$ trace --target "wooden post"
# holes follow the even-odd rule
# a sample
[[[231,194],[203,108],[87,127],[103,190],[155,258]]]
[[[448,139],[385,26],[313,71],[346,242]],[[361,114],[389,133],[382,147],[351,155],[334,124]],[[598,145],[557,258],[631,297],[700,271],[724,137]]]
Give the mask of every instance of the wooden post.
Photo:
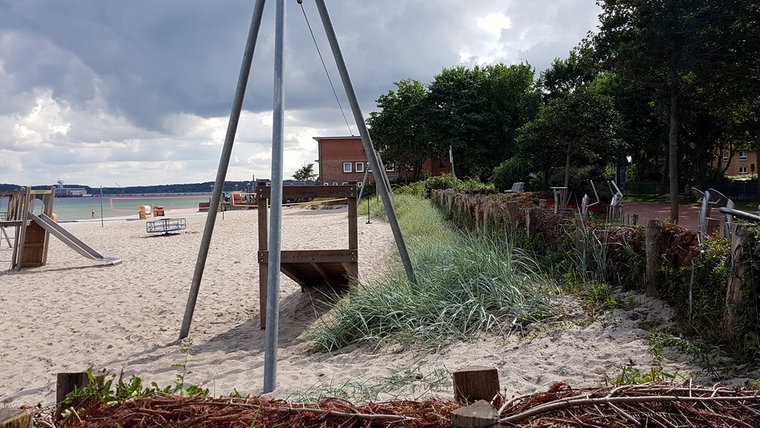
[[[0,428],[28,428],[32,426],[32,421],[31,414],[25,410],[9,408],[0,408]]]
[[[659,277],[662,247],[662,228],[660,220],[649,220],[647,227],[646,241],[645,245],[646,257],[645,290],[646,295],[652,297],[656,295],[659,284]]]
[[[536,235],[537,231],[537,217],[536,208],[529,208],[526,212],[526,232],[528,237],[530,238]]]
[[[499,415],[489,402],[482,400],[477,400],[474,404],[454,410],[450,415],[450,419],[452,428],[482,428],[497,427],[499,424]]]
[[[728,280],[725,304],[723,324],[724,332],[724,338],[730,342],[736,339],[740,320],[739,310],[744,299],[744,293],[742,289],[745,267],[742,262],[743,246],[747,244],[746,227],[735,222],[732,226],[731,257],[731,275]]]
[[[90,403],[84,402],[78,403],[74,403],[70,406],[66,405],[64,401],[69,393],[73,391],[75,387],[84,387],[90,384],[90,381],[87,372],[75,372],[71,373],[58,373],[57,376],[56,399],[56,406],[55,419],[57,420],[61,418],[61,413],[69,407],[75,406],[77,407],[90,405],[96,403]],[[105,375],[95,375],[95,381],[97,385],[102,386],[105,379]],[[91,397],[94,399],[98,397]]]
[[[709,236],[718,233],[720,229],[720,223],[719,219],[715,218],[708,218],[710,217],[706,218],[706,225],[705,234]]]
[[[454,372],[453,376],[454,392],[455,399],[467,403],[472,403],[478,400],[484,400],[490,403],[499,392],[499,382],[497,369],[479,366],[473,366]]]
[[[509,214],[510,222],[512,223],[516,223],[517,221],[517,217],[519,213],[519,202],[515,201],[508,201],[506,204],[507,210]]]

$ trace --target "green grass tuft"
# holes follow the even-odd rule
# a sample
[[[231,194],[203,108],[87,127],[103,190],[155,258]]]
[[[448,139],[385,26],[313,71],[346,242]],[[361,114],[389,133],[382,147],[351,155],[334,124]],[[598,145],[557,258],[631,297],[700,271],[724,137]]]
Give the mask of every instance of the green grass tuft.
[[[471,339],[480,332],[499,332],[510,328],[515,319],[527,323],[555,315],[549,304],[549,282],[536,272],[536,263],[518,250],[482,237],[462,233],[449,227],[429,201],[406,195],[395,195],[395,205],[415,272],[417,285],[409,284],[401,267],[396,267],[383,279],[373,284],[358,284],[346,298],[336,302],[333,310],[326,320],[312,331],[315,340],[314,351],[333,351],[354,344],[380,345],[388,341],[418,345],[441,346],[453,340]]]

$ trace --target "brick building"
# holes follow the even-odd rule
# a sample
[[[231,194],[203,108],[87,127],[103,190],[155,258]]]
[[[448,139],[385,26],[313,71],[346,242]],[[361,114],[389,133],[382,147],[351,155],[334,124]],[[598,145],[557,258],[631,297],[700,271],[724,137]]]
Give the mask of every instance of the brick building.
[[[731,162],[726,171],[725,175],[730,176],[737,176],[747,174],[756,174],[758,169],[757,158],[757,152],[754,152],[744,149],[735,152],[731,158],[730,158]],[[721,164],[724,165],[728,162],[731,154],[729,151],[724,151],[720,154],[721,158]],[[713,165],[717,166],[717,161],[715,161]]]
[[[369,167],[366,154],[360,137],[356,136],[343,136],[341,137],[314,137],[318,144],[319,181],[326,185],[337,185],[351,181],[362,182],[366,171]],[[423,164],[424,175],[435,176],[451,172],[451,165],[447,157],[434,160],[428,160]],[[394,162],[388,159],[383,159],[389,180],[394,181],[404,178],[411,178],[411,172],[398,170]],[[368,181],[374,181],[371,171],[368,175]]]

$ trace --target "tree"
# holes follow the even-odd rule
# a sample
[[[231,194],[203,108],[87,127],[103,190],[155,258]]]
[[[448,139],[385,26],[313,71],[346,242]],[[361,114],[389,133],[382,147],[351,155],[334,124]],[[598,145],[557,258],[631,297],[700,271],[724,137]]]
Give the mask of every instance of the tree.
[[[582,88],[561,98],[552,99],[539,113],[536,119],[528,123],[520,129],[521,155],[533,160],[534,166],[539,167],[548,179],[552,168],[563,168],[563,186],[568,187],[570,183],[570,172],[572,167],[582,167],[595,166],[601,168],[625,156],[625,143],[617,136],[622,124],[620,116],[615,107],[612,99]],[[576,180],[588,178],[576,176]]]
[[[683,101],[702,91],[724,101],[739,94],[734,80],[738,77],[757,80],[757,47],[758,8],[755,0],[599,0],[601,8],[599,32],[588,40],[603,68],[624,77],[642,88],[652,91],[666,118],[668,125],[667,141],[669,188],[671,203],[670,217],[678,221],[679,167],[679,140],[682,127]]]
[[[586,85],[595,79],[598,75],[598,71],[590,57],[594,54],[588,47],[580,46],[571,50],[568,58],[563,60],[556,57],[551,67],[542,72],[539,80],[539,84],[543,90],[544,100],[548,100],[561,97],[574,92],[576,89]]]
[[[314,166],[313,162],[303,166],[296,171],[293,175],[293,179],[299,181],[312,181],[316,178],[317,174],[314,173]]]
[[[498,64],[485,67],[466,68],[462,66],[443,70],[429,86],[428,100],[430,107],[429,132],[432,139],[445,147],[452,147],[458,176],[477,178],[485,180],[490,177],[495,167],[514,154],[516,147],[517,128],[534,118],[540,105],[540,95],[533,79],[533,68],[526,64],[508,66]]]
[[[426,159],[439,157],[444,149],[430,139],[427,125],[429,114],[427,110],[428,106],[427,100],[428,92],[423,84],[415,80],[403,80],[395,83],[398,91],[391,91],[379,97],[376,102],[381,111],[371,112],[367,123],[370,128],[373,142],[378,150],[382,152],[383,158],[395,162],[397,167],[412,171],[414,180],[419,179],[422,167]]]

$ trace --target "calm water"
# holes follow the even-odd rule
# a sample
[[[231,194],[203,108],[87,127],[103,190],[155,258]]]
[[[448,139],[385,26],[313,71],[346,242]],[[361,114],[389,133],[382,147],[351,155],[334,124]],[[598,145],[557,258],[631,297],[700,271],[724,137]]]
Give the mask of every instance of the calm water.
[[[94,210],[94,218],[102,218],[125,217],[138,217],[139,207],[145,205],[152,207],[157,206],[163,206],[165,210],[174,211],[180,211],[197,212],[199,202],[208,202],[211,195],[157,195],[153,196],[137,195],[127,195],[113,196],[105,195],[102,199],[98,194],[90,197],[55,198],[53,211],[58,217],[59,221],[65,221],[93,219],[92,210]],[[34,212],[38,213],[42,211],[41,204],[35,206]],[[1,201],[4,208],[6,201]]]

